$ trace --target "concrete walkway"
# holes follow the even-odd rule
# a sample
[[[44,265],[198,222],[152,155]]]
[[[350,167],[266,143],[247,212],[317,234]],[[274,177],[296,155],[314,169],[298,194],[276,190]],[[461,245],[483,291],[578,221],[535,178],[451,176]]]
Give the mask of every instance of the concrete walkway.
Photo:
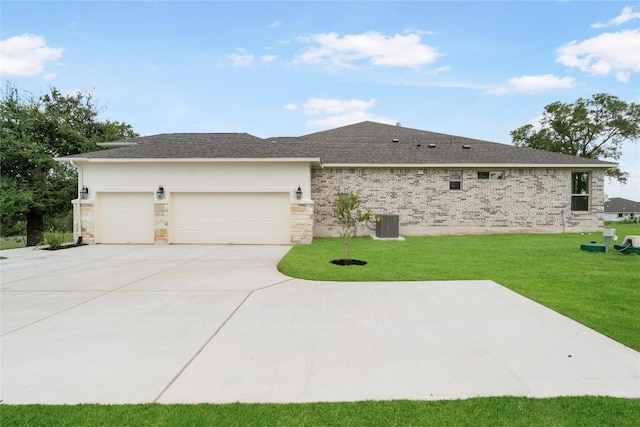
[[[448,399],[505,395],[539,397],[571,395],[607,395],[640,399],[640,354],[491,281],[351,283],[313,282],[284,277],[274,267],[290,247],[284,246],[118,246],[96,245],[52,252],[26,249],[1,252],[10,259],[0,261],[1,298],[1,397],[4,403],[74,404],[83,403],[301,402],[382,399]]]

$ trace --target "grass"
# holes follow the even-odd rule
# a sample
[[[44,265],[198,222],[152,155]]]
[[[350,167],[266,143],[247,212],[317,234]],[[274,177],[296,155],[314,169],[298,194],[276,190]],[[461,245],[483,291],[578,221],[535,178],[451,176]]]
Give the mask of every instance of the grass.
[[[0,240],[0,250],[11,249],[21,248],[25,247],[25,242],[23,238],[21,237],[2,237]]]
[[[87,405],[65,406],[26,405],[0,407],[3,426],[51,426],[64,427],[89,426],[93,427],[126,425],[131,426],[366,426],[493,426],[637,426],[637,415],[640,408],[640,401],[625,399],[601,397],[563,397],[546,399],[512,398],[483,398],[454,401],[374,401],[346,403],[279,404],[173,405],[143,404],[139,405]]]
[[[23,237],[15,236],[10,237],[2,237],[0,240],[0,250],[21,248],[25,248],[25,241]],[[62,243],[66,243],[73,242],[73,233],[65,233],[64,238]]]
[[[580,251],[580,244],[592,241],[603,242],[602,233],[589,234],[527,234],[415,237],[409,237],[404,241],[375,241],[366,236],[353,239],[351,257],[369,262],[364,266],[336,266],[329,261],[342,257],[341,240],[334,238],[315,239],[312,245],[294,247],[279,264],[279,269],[286,275],[313,280],[370,281],[451,280],[490,279],[557,311],[630,347],[640,351],[640,256],[621,254],[612,249],[609,254]],[[640,235],[640,224],[620,224],[615,226],[621,241],[625,235]]]
[[[635,349],[640,350],[640,255],[589,253],[579,249],[580,243],[603,240],[601,233],[584,234],[450,236],[409,238],[405,242],[373,241],[368,238],[358,238],[353,241],[352,257],[369,261],[366,266],[336,266],[328,262],[341,256],[341,242],[337,239],[316,239],[312,245],[294,247],[278,266],[287,275],[316,280],[338,280],[345,281],[490,279],[544,304]],[[637,415],[640,411],[640,400],[603,397],[580,396],[539,399],[516,397],[495,397],[445,401],[371,401],[350,403],[187,405],[0,405],[1,426],[112,426],[116,425],[151,426],[498,426],[638,426]],[[624,235],[640,235],[640,225],[614,225],[621,239]]]

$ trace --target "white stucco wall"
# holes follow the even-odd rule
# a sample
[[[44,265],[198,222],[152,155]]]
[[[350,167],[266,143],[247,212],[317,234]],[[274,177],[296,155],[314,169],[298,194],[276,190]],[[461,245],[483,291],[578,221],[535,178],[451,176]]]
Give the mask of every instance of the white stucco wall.
[[[78,163],[82,170],[79,186],[86,185],[89,189],[91,199],[96,192],[130,191],[134,192],[147,191],[155,192],[161,184],[164,188],[166,193],[195,191],[226,192],[260,192],[265,191],[290,192],[292,200],[296,200],[294,192],[300,185],[303,192],[303,199],[308,201],[310,193],[310,168],[308,163],[264,162],[239,163],[233,162],[166,162],[162,163],[142,162],[128,162],[124,163],[108,162]]]
[[[74,236],[76,240],[81,232],[85,243],[94,243],[96,239],[96,209],[99,205],[100,193],[133,192],[154,194],[161,184],[166,195],[163,200],[155,200],[154,209],[154,227],[155,243],[168,242],[169,217],[168,210],[172,193],[185,192],[288,193],[291,201],[291,244],[306,244],[312,241],[313,213],[314,204],[310,199],[311,166],[308,161],[246,161],[240,162],[218,161],[210,162],[192,161],[170,162],[129,161],[119,162],[110,161],[106,162],[75,162],[79,168],[79,189],[85,186],[90,190],[87,200],[74,201]],[[297,200],[295,192],[299,185],[302,191],[302,200]]]

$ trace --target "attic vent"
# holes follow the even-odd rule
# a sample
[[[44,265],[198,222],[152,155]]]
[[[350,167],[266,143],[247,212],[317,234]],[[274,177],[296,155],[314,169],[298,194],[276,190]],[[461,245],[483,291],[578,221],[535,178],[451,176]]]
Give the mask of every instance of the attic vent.
[[[428,144],[428,147],[431,148],[436,148],[436,144],[430,143],[432,144]]]
[[[416,146],[416,147],[420,147],[423,145],[421,143],[417,143]]]
[[[392,140],[393,143],[398,143],[399,141],[399,139],[395,138],[393,139]]]
[[[469,149],[472,147],[469,145],[465,145],[467,144],[461,146],[463,147],[461,148],[465,149]]]

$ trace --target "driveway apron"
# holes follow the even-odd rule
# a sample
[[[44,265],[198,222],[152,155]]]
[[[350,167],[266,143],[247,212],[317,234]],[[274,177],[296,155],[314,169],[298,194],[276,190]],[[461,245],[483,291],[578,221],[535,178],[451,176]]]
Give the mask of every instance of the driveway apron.
[[[490,281],[390,282],[315,282],[289,278],[276,271],[277,262],[287,253],[289,246],[217,246],[195,245],[147,246],[95,245],[56,251],[21,249],[1,252],[9,259],[0,261],[1,305],[1,398],[4,403],[74,404],[79,403],[184,403],[353,401],[375,399],[456,399],[483,396],[528,396],[601,395],[640,398],[640,354],[578,323]]]

